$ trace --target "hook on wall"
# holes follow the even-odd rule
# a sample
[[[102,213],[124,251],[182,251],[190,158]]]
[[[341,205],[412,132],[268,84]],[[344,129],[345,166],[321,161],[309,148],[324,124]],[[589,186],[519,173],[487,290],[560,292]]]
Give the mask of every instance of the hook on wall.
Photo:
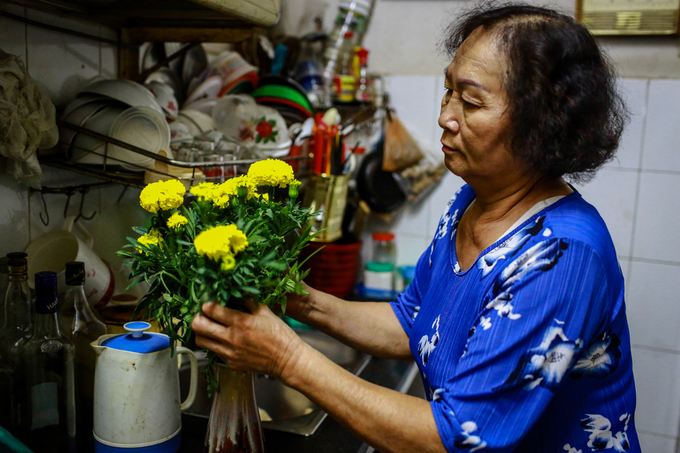
[[[85,184],[76,186],[58,187],[54,188],[48,187],[44,187],[41,189],[31,189],[31,192],[39,192],[43,206],[43,211],[38,214],[42,223],[46,226],[48,226],[50,221],[47,205],[44,196],[46,194],[62,194],[67,196],[67,197],[63,212],[65,218],[68,214],[68,210],[72,196],[80,192],[81,197],[79,205],[79,209],[75,221],[81,218],[88,220],[93,219],[97,212],[96,210],[87,216],[83,211],[86,192],[89,192],[92,187],[111,184],[110,182],[101,182],[103,183]]]

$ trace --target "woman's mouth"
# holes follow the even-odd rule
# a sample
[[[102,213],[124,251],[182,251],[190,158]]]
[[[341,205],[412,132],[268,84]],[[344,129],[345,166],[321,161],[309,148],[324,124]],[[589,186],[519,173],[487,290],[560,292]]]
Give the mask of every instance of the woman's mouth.
[[[451,154],[457,151],[452,148],[448,147],[447,145],[443,145],[442,148],[442,152],[443,150],[444,154]]]

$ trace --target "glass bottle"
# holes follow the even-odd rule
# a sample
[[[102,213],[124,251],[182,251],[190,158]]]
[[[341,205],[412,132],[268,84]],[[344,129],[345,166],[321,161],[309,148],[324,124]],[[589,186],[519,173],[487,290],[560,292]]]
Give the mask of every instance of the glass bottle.
[[[61,313],[65,314],[64,318],[70,319],[70,326],[66,329],[62,328],[62,333],[66,336],[70,337],[75,349],[75,364],[76,386],[79,394],[77,412],[77,426],[79,450],[91,448],[92,444],[94,388],[94,379],[96,356],[94,349],[89,345],[107,332],[107,327],[100,319],[95,311],[88,303],[83,287],[85,280],[84,262],[68,262],[65,266],[65,277],[67,290],[64,296],[64,307],[60,311],[60,326],[64,325],[61,318]]]
[[[55,272],[37,272],[35,276],[36,297],[35,306],[35,318],[33,335],[21,348],[21,367],[24,380],[24,387],[22,409],[22,439],[29,448],[36,452],[51,451],[76,452],[76,424],[75,380],[74,371],[74,344],[60,333],[57,312],[57,277]]]
[[[6,256],[0,258],[0,328],[4,327],[5,319],[5,300],[7,289],[9,283],[8,278],[8,259]]]
[[[8,262],[8,286],[5,298],[5,310],[4,323],[0,331],[0,354],[14,364],[15,368],[19,369],[19,350],[32,334],[32,300],[27,281],[27,253],[15,252],[7,254]]]

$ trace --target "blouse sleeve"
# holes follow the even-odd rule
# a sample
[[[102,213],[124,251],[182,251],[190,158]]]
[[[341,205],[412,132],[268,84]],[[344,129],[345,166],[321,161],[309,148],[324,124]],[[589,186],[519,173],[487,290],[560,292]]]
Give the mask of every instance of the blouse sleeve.
[[[579,242],[553,238],[534,245],[511,263],[499,274],[482,302],[482,309],[472,329],[463,355],[443,373],[448,378],[441,388],[433,388],[431,405],[441,438],[449,452],[511,452],[535,423],[551,400],[555,389],[574,372],[574,365],[585,342],[597,335],[604,324],[607,295],[606,273],[602,261],[590,247]]]

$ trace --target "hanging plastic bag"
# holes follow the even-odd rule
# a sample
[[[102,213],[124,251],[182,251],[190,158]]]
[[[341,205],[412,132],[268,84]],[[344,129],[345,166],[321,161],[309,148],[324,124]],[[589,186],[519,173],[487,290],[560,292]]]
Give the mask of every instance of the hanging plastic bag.
[[[20,59],[0,50],[0,155],[7,157],[13,162],[12,172],[16,179],[24,182],[34,188],[41,188],[42,171],[36,155],[36,150],[51,148],[58,143],[58,131],[55,118],[55,108],[50,99],[37,88]]]
[[[393,172],[402,170],[416,164],[423,158],[424,154],[418,145],[397,117],[394,112],[388,110],[385,122],[385,145],[382,169],[388,172]]]

